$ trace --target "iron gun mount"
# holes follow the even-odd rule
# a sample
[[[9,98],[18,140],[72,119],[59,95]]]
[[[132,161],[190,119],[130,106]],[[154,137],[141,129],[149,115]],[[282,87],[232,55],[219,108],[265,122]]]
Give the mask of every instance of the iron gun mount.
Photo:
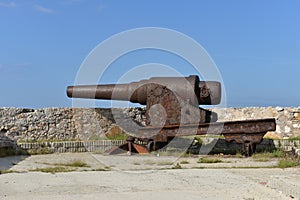
[[[112,149],[109,153],[117,153],[121,149],[132,152],[143,153],[159,149],[166,145],[175,137],[180,136],[197,135],[214,134],[212,130],[216,130],[215,134],[219,134],[223,134],[226,140],[244,144],[244,152],[247,156],[251,156],[255,149],[256,144],[260,143],[264,135],[267,131],[275,130],[275,119],[268,119],[222,122],[217,122],[218,118],[216,113],[199,107],[199,105],[215,105],[220,103],[221,99],[221,83],[214,81],[200,81],[198,76],[193,75],[188,77],[156,77],[127,84],[86,85],[72,86],[67,86],[67,96],[73,98],[103,99],[110,100],[123,100],[146,105],[146,126],[138,129],[138,137],[129,137],[127,143],[117,148]]]

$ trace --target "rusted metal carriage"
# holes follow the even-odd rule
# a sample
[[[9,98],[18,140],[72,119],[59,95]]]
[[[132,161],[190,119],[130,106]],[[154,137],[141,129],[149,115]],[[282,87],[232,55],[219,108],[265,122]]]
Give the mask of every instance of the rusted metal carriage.
[[[215,105],[220,103],[221,99],[221,83],[214,81],[200,81],[198,76],[193,75],[188,77],[156,77],[140,81],[127,84],[86,85],[76,86],[68,86],[67,91],[68,97],[77,98],[103,99],[112,100],[123,100],[146,105],[146,126],[139,129],[137,134],[128,138],[128,143],[114,149],[109,153],[115,153],[122,149],[132,152],[145,153],[159,149],[166,145],[175,137],[196,135],[217,134],[222,134],[227,141],[233,141],[243,144],[245,156],[251,156],[255,149],[256,145],[262,141],[263,137],[266,132],[275,130],[275,119],[259,119],[239,121],[218,122],[218,117],[216,113],[200,107],[198,105]],[[136,141],[142,141],[143,145],[138,144]]]

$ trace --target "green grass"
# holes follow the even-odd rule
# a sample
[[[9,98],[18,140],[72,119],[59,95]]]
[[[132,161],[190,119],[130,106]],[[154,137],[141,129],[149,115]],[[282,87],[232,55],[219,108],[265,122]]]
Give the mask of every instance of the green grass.
[[[286,159],[288,158],[284,159],[283,159],[279,161],[278,166],[280,168],[287,168],[292,167],[299,166],[300,164],[299,162],[291,159]]]
[[[256,161],[260,162],[264,162],[268,161],[273,158],[283,158],[285,157],[285,153],[283,151],[279,150],[275,150],[272,152],[267,152],[257,153],[252,156],[252,158]]]
[[[65,167],[73,167],[77,168],[86,167],[91,167],[88,164],[82,161],[79,160],[75,160],[67,163],[52,163],[44,162],[41,164],[50,165]]]
[[[89,167],[91,166],[87,165],[88,164],[82,161],[76,160],[74,161],[69,163],[63,164],[60,165],[71,167]]]
[[[291,141],[296,140],[300,140],[300,136],[296,136],[298,137],[293,137],[287,139],[289,140],[293,140]]]
[[[178,163],[171,168],[172,169],[182,169],[182,166]]]
[[[206,167],[200,166],[194,166],[196,167],[192,167],[192,169],[206,169]]]
[[[236,158],[243,158],[244,157],[241,152],[237,152],[235,155]]]
[[[299,161],[289,156],[284,152],[281,150],[276,150],[272,152],[268,152],[258,153],[253,155],[252,158],[257,161],[262,162],[268,161],[273,158],[278,158],[280,159],[276,167],[282,168],[286,168],[298,166],[300,165]]]
[[[267,162],[271,159],[267,157],[262,157],[260,158],[253,158],[255,161],[260,162]]]
[[[202,157],[204,158],[200,158],[197,162],[198,163],[219,163],[223,162],[223,161],[217,158],[208,158]]]
[[[35,172],[39,172],[50,173],[54,174],[56,173],[67,172],[76,171],[76,168],[68,168],[60,166],[55,166],[57,167],[50,167],[42,168],[38,168],[30,170],[30,171]]]
[[[182,164],[189,164],[189,162],[185,160],[183,160],[179,163]]]
[[[0,170],[0,174],[4,174],[13,173],[19,173],[19,171],[13,170]]]
[[[145,163],[147,165],[156,165],[160,166],[165,165],[172,165],[173,163],[174,162],[165,161],[161,161],[157,162],[150,160],[146,160]],[[140,164],[134,163],[135,165],[139,165]]]
[[[271,155],[272,157],[276,158],[280,158],[285,156],[285,153],[283,151],[279,150],[276,150],[272,152]]]
[[[87,167],[91,167],[88,164],[82,161],[78,160],[76,160],[66,163],[53,163],[43,162],[40,164],[51,165],[65,167],[72,167],[76,168]]]
[[[111,170],[110,167],[103,167],[105,168],[98,167],[100,168],[92,169],[92,171],[110,171]]]
[[[28,154],[33,155],[38,155],[49,154],[53,153],[50,148],[46,147],[48,148],[45,148],[33,149],[27,150]]]
[[[111,127],[108,133],[105,134],[107,135],[105,135],[108,139],[113,140],[125,140],[127,139],[129,135],[118,126],[115,126]]]

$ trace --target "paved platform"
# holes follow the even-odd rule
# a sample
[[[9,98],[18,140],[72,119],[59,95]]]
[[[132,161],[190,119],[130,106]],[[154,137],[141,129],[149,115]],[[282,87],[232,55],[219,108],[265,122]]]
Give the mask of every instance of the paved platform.
[[[15,161],[14,165],[9,168],[12,170],[19,171],[19,173],[8,173],[0,175],[0,199],[6,200],[63,199],[110,199],[114,200],[123,199],[140,199],[151,200],[164,199],[168,200],[185,199],[243,199],[247,200],[268,199],[300,199],[300,168],[289,168],[285,169],[271,168],[262,168],[250,167],[256,163],[249,158],[231,158],[232,162],[209,164],[202,165],[196,162],[199,157],[179,158],[168,156],[109,156],[85,154],[51,154],[26,157],[21,158],[19,162]],[[70,162],[79,159],[90,165],[72,172],[56,173],[55,174],[29,171],[33,169],[47,167]],[[180,164],[184,169],[170,169],[178,163],[182,162],[181,158],[189,164]],[[92,171],[106,166],[110,167],[108,171]],[[233,168],[234,165],[245,166],[248,164],[249,168]],[[3,159],[0,159],[0,167],[2,164]],[[231,167],[224,165],[231,165]]]

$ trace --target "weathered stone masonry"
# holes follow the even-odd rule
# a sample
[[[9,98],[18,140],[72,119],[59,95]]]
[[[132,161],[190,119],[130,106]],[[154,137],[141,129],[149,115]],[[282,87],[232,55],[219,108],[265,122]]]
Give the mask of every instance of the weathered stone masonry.
[[[213,110],[218,113],[220,120],[226,121],[237,120],[255,119],[266,118],[276,118],[276,131],[272,135],[277,137],[277,139],[281,139],[281,138],[285,139],[292,138],[300,136],[300,107],[285,107],[287,108],[279,107],[248,107],[244,108],[236,108],[216,109]]]
[[[69,140],[88,140],[92,138],[100,137],[109,132],[112,127],[116,126],[116,121],[122,124],[131,124],[126,122],[131,120],[131,118],[140,124],[144,124],[144,110],[140,108],[116,109],[98,109],[76,108],[49,108],[39,109],[7,108],[0,108],[0,141],[10,140],[15,142],[26,141],[32,142],[50,140],[58,141]]]
[[[0,108],[0,148],[12,146],[19,142],[23,149],[39,149],[45,147],[52,152],[79,152],[88,150],[91,148],[102,151],[110,147],[114,143],[108,145],[100,142],[97,146],[92,142],[102,137],[111,131],[115,127],[121,124],[124,129],[133,133],[137,130],[134,124],[145,125],[145,108],[139,108],[114,109],[102,108],[93,109],[83,108],[53,108],[35,109],[13,108]],[[300,137],[300,107],[293,108],[269,107],[251,107],[247,108],[222,108],[213,109],[213,111],[218,113],[220,121],[266,118],[274,117],[277,123],[277,127],[276,131],[268,134],[270,136],[277,139],[284,139],[296,137]],[[288,142],[285,146],[285,141],[274,141],[276,147],[280,146],[290,150],[291,145],[297,148],[300,146],[299,141]],[[91,142],[83,145],[84,141]],[[83,142],[69,142],[73,140]],[[52,142],[50,141],[65,141],[63,142]],[[226,146],[225,142],[221,147]]]
[[[102,136],[110,131],[110,129],[120,123],[124,126],[129,125],[125,129],[130,131],[132,120],[137,123],[144,125],[145,117],[145,110],[142,108],[136,108],[116,109],[112,110],[107,108],[90,109],[86,108],[49,108],[39,109],[7,108],[0,108],[0,139],[4,142],[5,138],[16,142],[21,141],[57,140],[88,140],[92,138],[96,138]],[[219,108],[212,110],[217,112],[221,121],[265,118],[276,117],[277,128],[273,134],[279,138],[300,137],[300,107],[293,108],[269,107],[250,107],[248,108],[227,108],[223,109]]]

